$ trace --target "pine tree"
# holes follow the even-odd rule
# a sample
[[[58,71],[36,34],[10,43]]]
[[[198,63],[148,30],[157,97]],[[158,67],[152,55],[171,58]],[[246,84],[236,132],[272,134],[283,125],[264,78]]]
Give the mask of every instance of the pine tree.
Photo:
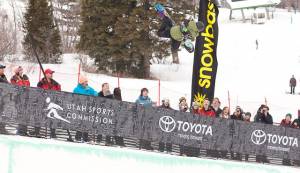
[[[29,0],[27,10],[24,16],[25,19],[23,27],[25,34],[23,42],[24,53],[26,59],[31,61],[35,61],[35,57],[33,51],[34,48],[39,56],[42,63],[61,63],[61,55],[62,53],[60,48],[61,46],[61,39],[58,27],[54,23],[52,10],[48,0]]]
[[[108,0],[104,1],[94,0],[85,1],[81,0],[81,5],[82,9],[81,12],[82,24],[79,31],[80,41],[78,45],[78,49],[86,53],[91,57],[94,58],[99,70],[107,72],[111,74],[121,73],[127,76],[131,76],[143,78],[150,78],[150,65],[149,60],[154,56],[164,56],[169,54],[169,47],[167,43],[159,40],[154,31],[158,26],[157,17],[154,11],[149,11],[142,6],[136,7],[132,0]]]

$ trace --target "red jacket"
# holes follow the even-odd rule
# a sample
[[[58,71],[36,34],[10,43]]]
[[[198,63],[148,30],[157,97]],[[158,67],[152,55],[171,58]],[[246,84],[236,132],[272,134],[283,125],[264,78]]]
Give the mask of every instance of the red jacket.
[[[25,86],[29,87],[30,86],[30,82],[28,77],[25,75],[21,76],[17,75],[14,75],[11,79],[11,84],[19,86]]]
[[[44,77],[37,85],[37,87],[47,90],[50,90],[61,91],[61,87],[60,84],[55,81],[56,80],[51,79],[51,82],[48,82]]]
[[[288,124],[285,119],[283,119],[280,124],[280,126],[288,127],[292,127],[292,123],[291,120]]]
[[[202,108],[198,110],[198,114],[201,116],[215,117],[216,116],[214,111],[210,108],[207,110],[206,110],[203,108]]]

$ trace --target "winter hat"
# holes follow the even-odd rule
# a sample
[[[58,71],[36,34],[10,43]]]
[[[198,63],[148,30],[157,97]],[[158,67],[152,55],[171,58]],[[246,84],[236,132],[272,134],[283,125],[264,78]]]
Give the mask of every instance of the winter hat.
[[[251,117],[251,113],[250,112],[246,112],[245,115],[246,116],[247,116]]]
[[[142,96],[144,91],[149,92],[147,88],[142,88],[141,91],[140,96]]]
[[[161,101],[164,103],[168,103],[169,105],[170,101],[170,100],[166,98],[165,98]]]
[[[290,116],[288,117],[292,118],[292,114],[291,113],[287,113],[286,116]]]
[[[179,100],[180,103],[184,101],[185,100],[186,102],[186,98],[185,97],[181,97]]]
[[[23,69],[21,66],[17,66],[19,67],[15,67],[13,71],[14,71],[15,74],[19,73],[24,70]]]
[[[87,77],[83,76],[80,76],[79,79],[79,84],[84,84],[82,83],[88,82],[88,81]]]

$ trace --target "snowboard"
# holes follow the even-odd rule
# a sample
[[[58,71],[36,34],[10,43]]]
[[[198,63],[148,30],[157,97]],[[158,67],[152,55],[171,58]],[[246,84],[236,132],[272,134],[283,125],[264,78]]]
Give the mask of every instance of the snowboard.
[[[159,16],[164,17],[164,16],[168,17],[173,21],[170,16],[165,9],[165,8],[162,4],[158,3],[157,2],[154,6],[155,11],[157,12]],[[194,51],[194,45],[191,40],[187,37],[186,37],[184,33],[181,33],[184,35],[183,46],[189,53],[193,53]],[[181,27],[186,29],[188,28],[185,27]]]

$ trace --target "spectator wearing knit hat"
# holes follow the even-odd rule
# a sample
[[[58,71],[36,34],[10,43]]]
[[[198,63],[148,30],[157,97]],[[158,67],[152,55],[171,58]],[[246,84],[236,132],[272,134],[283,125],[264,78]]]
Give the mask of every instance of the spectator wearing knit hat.
[[[179,110],[182,112],[187,112],[189,107],[188,106],[187,101],[185,97],[181,97],[179,100]]]
[[[23,86],[28,87],[30,86],[30,82],[28,77],[26,76],[28,75],[23,74],[23,68],[21,66],[17,66],[19,67],[14,68],[14,74],[11,79],[11,84],[19,86]],[[17,134],[22,136],[26,136],[28,135],[27,132],[27,126],[19,124],[17,130]]]
[[[280,124],[280,126],[284,127],[288,127],[290,128],[292,127],[292,123],[291,118],[292,120],[292,115],[289,113],[287,113],[285,117],[286,118],[282,120]],[[291,160],[289,159],[283,159],[282,162],[283,165],[286,165],[291,166]]]
[[[243,121],[247,122],[251,122],[251,113],[249,112],[245,112],[247,113],[243,114]]]
[[[285,119],[284,120],[283,118],[280,124],[280,126],[287,127],[292,127],[292,123],[291,118],[292,120],[292,116],[290,113],[286,114]]]
[[[93,88],[88,85],[88,78],[84,76],[80,76],[79,78],[79,82],[77,86],[73,91],[73,93],[78,94],[90,96],[98,96],[98,94]],[[75,140],[79,141],[84,140],[82,141],[87,142],[89,141],[88,134],[87,132],[83,132],[83,133],[79,131],[76,131]]]
[[[30,86],[30,82],[28,76],[24,74],[23,73],[23,68],[20,66],[16,67],[14,70],[14,74],[11,79],[10,81],[12,82],[10,83],[16,85],[21,86],[25,86],[29,87]]]
[[[149,108],[152,107],[153,102],[152,101],[150,97],[148,95],[149,92],[147,88],[142,88],[140,94],[140,95],[136,101],[136,104],[141,105],[145,108]],[[139,149],[143,149],[141,148],[148,150],[153,150],[153,147],[151,146],[151,142],[143,139],[140,139],[139,144]]]
[[[142,88],[141,91],[140,95],[136,101],[137,104],[141,105],[146,108],[151,107],[153,103],[150,97],[148,96],[149,92],[147,88]]]
[[[73,93],[78,94],[90,96],[98,96],[98,94],[93,88],[88,85],[88,78],[84,76],[80,76],[79,78],[79,82],[77,86],[73,91]]]

